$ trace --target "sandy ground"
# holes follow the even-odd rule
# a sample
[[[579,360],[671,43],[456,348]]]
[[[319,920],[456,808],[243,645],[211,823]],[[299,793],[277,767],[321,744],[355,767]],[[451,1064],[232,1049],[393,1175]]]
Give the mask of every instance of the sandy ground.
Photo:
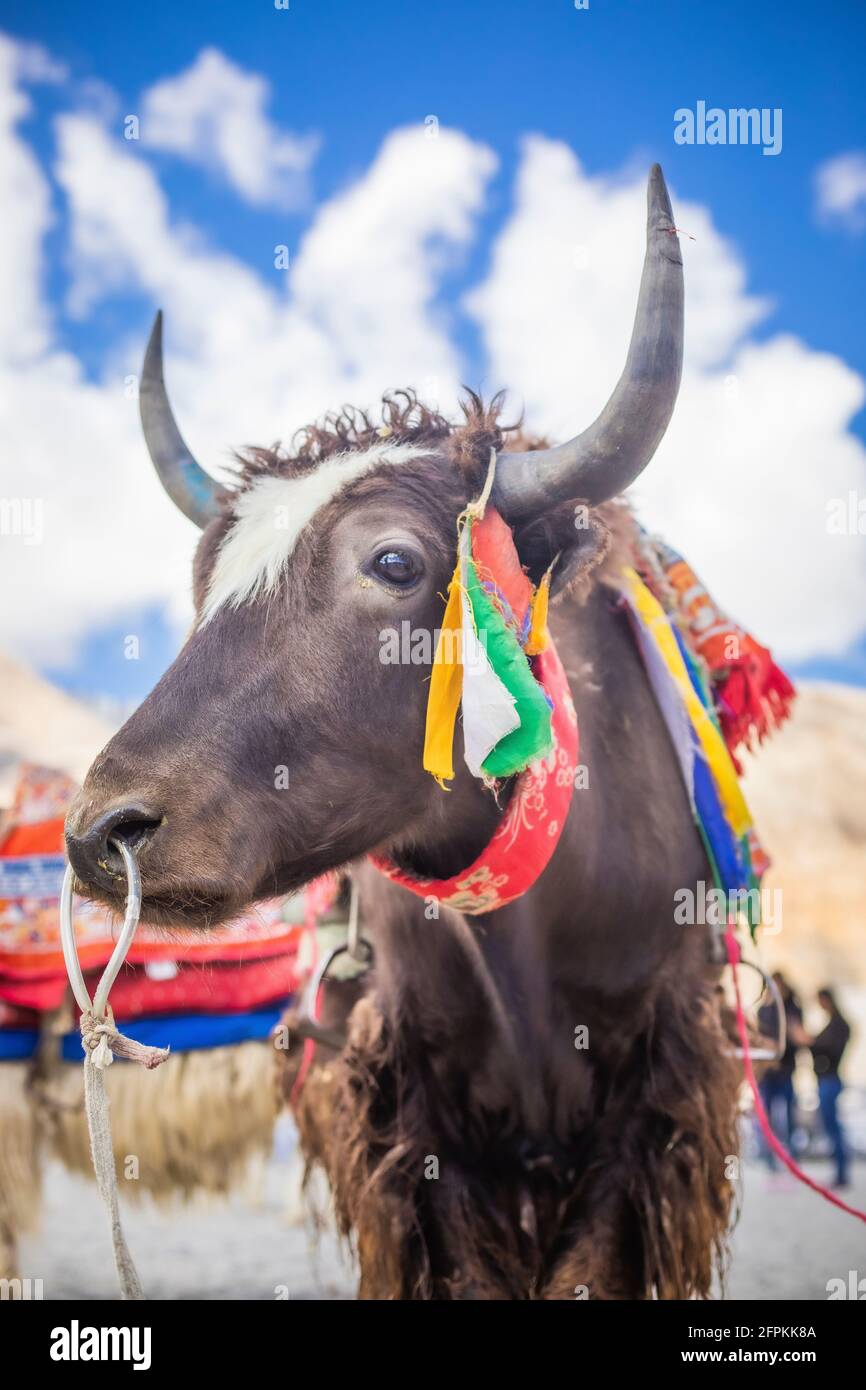
[[[289,1129],[282,1130],[273,1160],[244,1193],[229,1202],[160,1209],[131,1203],[124,1208],[124,1229],[149,1298],[207,1300],[257,1299],[332,1300],[354,1296],[353,1266],[329,1231],[314,1240],[298,1195],[299,1168]],[[851,1269],[866,1277],[866,1228],[784,1174],[771,1174],[751,1161],[744,1168],[741,1217],[733,1237],[727,1296],[736,1299],[825,1300],[829,1278],[847,1278]],[[117,1295],[105,1220],[93,1186],[55,1166],[47,1173],[45,1213],[41,1233],[22,1242],[22,1274],[42,1280],[45,1299],[111,1299]],[[846,1196],[849,1203],[866,1209],[866,1163],[855,1165],[853,1183]],[[829,1178],[829,1165],[815,1160],[807,1168],[819,1181]],[[105,1258],[81,1260],[83,1249]]]

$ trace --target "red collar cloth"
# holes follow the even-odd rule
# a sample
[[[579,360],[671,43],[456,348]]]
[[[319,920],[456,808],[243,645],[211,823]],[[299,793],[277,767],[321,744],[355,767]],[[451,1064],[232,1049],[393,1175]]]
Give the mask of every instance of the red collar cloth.
[[[440,903],[471,916],[491,912],[516,900],[535,884],[552,858],[566,821],[574,789],[578,757],[578,734],[577,719],[566,674],[552,640],[533,661],[533,672],[552,702],[553,749],[547,757],[538,760],[519,775],[503,819],[483,852],[469,867],[446,880],[414,877],[386,859],[371,856],[372,862],[385,876],[423,898],[434,898]]]

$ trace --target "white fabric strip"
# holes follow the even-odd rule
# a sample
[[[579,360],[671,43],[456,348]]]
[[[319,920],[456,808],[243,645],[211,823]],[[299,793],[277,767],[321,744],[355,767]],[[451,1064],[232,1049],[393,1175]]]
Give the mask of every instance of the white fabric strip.
[[[462,697],[462,716],[465,760],[474,777],[484,778],[483,762],[502,739],[519,727],[520,721],[515,700],[493,669],[484,645],[476,633],[466,587],[468,556],[468,524],[461,533],[461,577],[463,682]]]

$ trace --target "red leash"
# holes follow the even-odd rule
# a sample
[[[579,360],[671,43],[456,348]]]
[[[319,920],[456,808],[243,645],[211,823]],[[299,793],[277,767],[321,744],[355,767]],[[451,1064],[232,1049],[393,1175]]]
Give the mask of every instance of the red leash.
[[[835,1206],[852,1216],[866,1223],[866,1212],[849,1205],[824,1186],[816,1182],[799,1167],[772,1130],[759,1091],[751,1059],[746,1022],[742,1006],[736,967],[740,960],[740,949],[734,933],[734,924],[729,920],[725,934],[725,940],[729,964],[732,968],[735,992],[737,1025],[743,1056],[744,1074],[752,1093],[756,1116],[763,1135],[771,1149],[795,1177]]]

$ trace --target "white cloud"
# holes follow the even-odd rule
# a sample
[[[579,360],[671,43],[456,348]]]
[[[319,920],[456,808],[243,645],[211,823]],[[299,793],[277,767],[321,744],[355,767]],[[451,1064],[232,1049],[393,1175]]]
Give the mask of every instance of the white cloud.
[[[37,162],[27,146],[14,136],[18,123],[31,112],[31,101],[21,89],[21,82],[36,69],[44,71],[47,60],[37,48],[19,46],[0,34],[0,206],[4,211],[2,219],[2,253],[0,257],[0,341],[9,360],[26,361],[43,350],[48,340],[50,315],[42,299],[38,277],[41,241],[51,222],[50,196]]]
[[[815,177],[816,205],[819,217],[828,222],[837,222],[855,232],[866,230],[866,152],[854,151],[830,159],[818,167]]]
[[[55,60],[40,44],[11,40],[0,34],[0,39],[7,54],[14,64],[18,76],[21,81],[32,83],[60,84],[68,77],[68,70],[65,65]]]
[[[91,313],[99,298],[120,284],[141,290],[166,309],[172,390],[192,444],[212,462],[234,444],[283,436],[346,399],[372,404],[384,389],[411,382],[428,383],[453,403],[460,382],[459,358],[450,341],[447,320],[433,309],[443,257],[469,241],[487,180],[496,165],[491,153],[457,132],[441,131],[438,141],[428,141],[420,127],[391,134],[367,173],[356,185],[319,209],[288,273],[275,271],[266,279],[211,247],[195,229],[172,225],[167,204],[151,170],[89,118],[69,116],[60,121],[58,177],[66,193],[71,214],[70,263],[74,269],[73,302]]]
[[[421,128],[393,133],[363,179],[316,215],[291,270],[262,276],[211,247],[195,228],[176,225],[153,173],[130,143],[111,139],[95,117],[69,114],[58,121],[57,177],[67,200],[71,302],[76,312],[94,317],[102,300],[118,290],[140,292],[166,308],[167,371],[173,401],[190,444],[215,471],[234,445],[282,438],[347,398],[371,405],[384,389],[408,382],[433,383],[448,404],[456,399],[461,373],[445,319],[433,306],[441,263],[468,242],[495,161],[490,153],[458,133],[445,131],[432,143]],[[8,158],[0,166],[0,205],[7,205],[11,185],[18,195],[18,220],[0,227],[0,266],[7,266],[19,310],[0,322],[0,402],[2,438],[0,497],[39,499],[44,506],[44,542],[33,546],[17,535],[0,539],[0,589],[16,601],[4,605],[3,644],[25,658],[60,665],[71,658],[84,634],[148,603],[166,604],[179,624],[189,618],[190,555],[197,534],[164,496],[141,443],[136,400],[126,393],[126,377],[139,369],[145,329],[109,350],[98,381],[88,381],[79,361],[56,346],[42,298],[40,243],[50,215],[49,186],[12,124],[22,105],[8,95]],[[27,362],[18,361],[23,340],[32,342]]]
[[[471,244],[496,160],[489,150],[456,131],[415,128],[393,132],[359,181],[316,210],[288,271],[256,270],[213,246],[197,227],[178,223],[147,161],[145,144],[111,138],[99,116],[77,113],[58,120],[56,176],[62,189],[72,311],[95,320],[104,301],[120,290],[166,308],[167,380],[186,438],[208,467],[218,470],[236,444],[271,442],[346,400],[372,406],[383,390],[409,384],[450,410],[465,377],[448,309],[438,300],[443,273]],[[788,657],[841,651],[860,631],[866,593],[862,538],[827,536],[826,502],[866,486],[863,448],[847,430],[864,385],[839,359],[786,336],[755,344],[747,335],[767,308],[747,293],[743,260],[720,236],[705,208],[677,202],[677,220],[698,238],[684,243],[687,281],[687,364],[678,410],[657,458],[635,489],[647,519],[686,554],[727,607]],[[189,561],[196,533],[164,496],[146,456],[126,378],[138,371],[147,322],[108,348],[96,380],[60,344],[43,286],[42,244],[53,217],[48,179],[15,126],[27,112],[16,48],[0,42],[0,205],[16,211],[0,223],[0,497],[43,500],[45,542],[30,546],[19,536],[0,537],[0,589],[6,596],[2,642],[21,656],[57,665],[73,657],[84,634],[144,605],[163,604],[179,624],[188,618]],[[605,402],[624,361],[640,272],[645,215],[643,179],[589,179],[565,146],[535,137],[526,143],[512,212],[493,246],[489,274],[470,299],[488,348],[485,386],[510,385],[532,424],[560,439],[585,425]]]
[[[189,525],[168,514],[141,457],[134,401],[126,398],[120,362],[110,366],[102,383],[87,382],[79,362],[56,344],[54,325],[43,296],[43,238],[52,221],[50,187],[15,127],[28,108],[15,83],[21,73],[14,45],[0,39],[0,151],[0,206],[16,210],[0,224],[0,494],[6,506],[0,543],[0,586],[4,595],[3,645],[20,655],[59,665],[73,659],[79,640],[91,628],[143,603],[164,602],[188,585]],[[162,534],[167,548],[156,565],[152,537]]]
[[[683,242],[686,283],[686,358],[683,382],[673,422],[653,462],[632,490],[644,520],[683,552],[724,606],[789,659],[841,651],[862,632],[866,607],[866,562],[862,537],[827,535],[827,502],[854,489],[866,495],[866,450],[847,429],[864,398],[864,382],[838,358],[815,351],[791,336],[750,344],[744,336],[764,308],[745,294],[745,270],[734,249],[717,234],[705,209],[674,198],[677,222],[697,237]],[[625,185],[587,176],[566,146],[536,137],[526,142],[514,212],[495,245],[490,274],[468,301],[483,330],[491,365],[490,380],[513,385],[512,402],[526,404],[527,423],[558,441],[586,426],[601,409],[623,368],[635,306],[645,239],[645,177]]]
[[[320,144],[315,136],[298,136],[278,129],[266,115],[271,85],[262,77],[238,67],[215,48],[204,49],[189,68],[177,76],[162,80],[144,92],[141,137],[146,146],[168,150],[190,161],[220,172],[243,199],[256,206],[272,205],[284,209],[303,205],[308,199],[307,174]]]

